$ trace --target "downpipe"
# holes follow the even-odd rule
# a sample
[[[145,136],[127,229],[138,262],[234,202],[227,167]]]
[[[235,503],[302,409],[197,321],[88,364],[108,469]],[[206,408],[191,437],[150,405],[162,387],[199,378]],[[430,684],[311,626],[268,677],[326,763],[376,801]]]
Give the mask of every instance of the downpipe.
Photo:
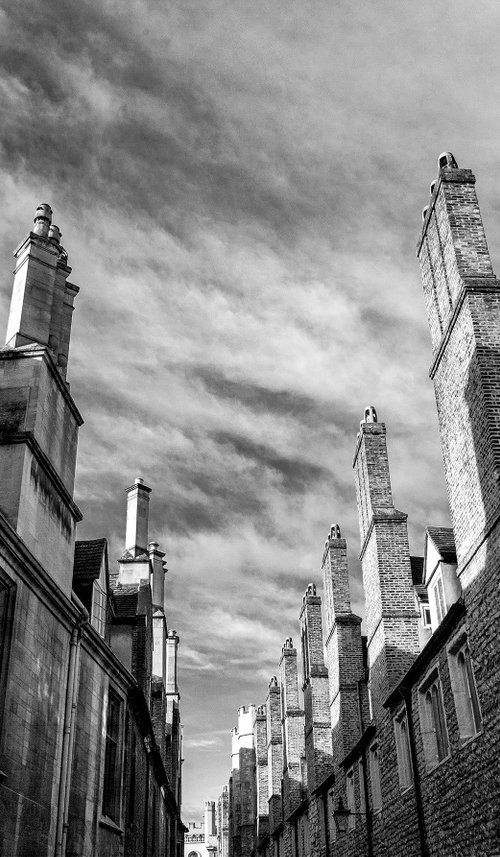
[[[78,695],[78,674],[80,658],[80,649],[81,629],[89,620],[88,611],[73,592],[71,598],[79,609],[81,614],[71,632],[65,706],[61,763],[61,772],[58,799],[56,837],[55,857],[64,857],[66,850],[66,845],[68,829],[69,805],[71,776]]]

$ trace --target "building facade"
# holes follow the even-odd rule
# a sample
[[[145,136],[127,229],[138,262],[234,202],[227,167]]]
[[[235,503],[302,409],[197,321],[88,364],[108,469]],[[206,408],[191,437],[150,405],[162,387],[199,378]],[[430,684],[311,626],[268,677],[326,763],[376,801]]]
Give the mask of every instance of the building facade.
[[[500,731],[500,596],[498,580],[500,540],[500,284],[493,273],[471,171],[459,168],[451,153],[441,155],[417,247],[432,342],[431,378],[434,382],[452,528],[428,526],[421,556],[410,556],[406,514],[394,507],[384,426],[373,407],[366,408],[355,443],[353,465],[360,529],[360,553],[366,602],[365,635],[361,631],[361,620],[351,609],[347,547],[338,525],[331,526],[323,551],[321,569],[323,595],[318,595],[315,581],[307,586],[300,610],[298,648],[289,637],[283,646],[276,676],[271,678],[265,706],[240,709],[233,739],[232,769],[226,804],[221,797],[221,814],[229,832],[227,857],[375,857],[493,857],[500,854],[500,781],[498,774]]]
[[[217,857],[218,845],[218,837],[216,817],[216,805],[214,801],[206,801],[204,808],[204,817],[202,822],[188,822],[184,838],[184,857]]]
[[[18,248],[6,344],[0,351],[0,740],[0,854],[10,857],[154,857],[182,857],[184,829],[181,820],[181,735],[177,673],[178,635],[167,627],[164,605],[165,558],[157,543],[149,541],[148,516],[150,490],[139,477],[127,491],[125,551],[119,560],[117,573],[110,569],[106,538],[76,542],[76,527],[82,516],[73,498],[78,430],[83,422],[66,380],[73,302],[79,289],[68,281],[71,270],[48,204],[37,209],[33,230]]]

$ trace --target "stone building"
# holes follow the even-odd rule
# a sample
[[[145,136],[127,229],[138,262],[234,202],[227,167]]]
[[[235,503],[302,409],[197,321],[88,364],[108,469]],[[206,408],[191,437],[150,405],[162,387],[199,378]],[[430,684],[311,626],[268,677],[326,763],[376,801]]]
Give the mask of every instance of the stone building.
[[[406,516],[393,503],[385,427],[372,407],[366,408],[354,446],[353,466],[360,528],[360,553],[366,602],[365,633],[351,607],[347,545],[337,524],[330,529],[321,558],[322,598],[313,582],[306,588],[300,611],[299,648],[288,637],[283,646],[276,677],[271,678],[265,707],[241,709],[233,736],[233,762],[224,822],[229,830],[228,857],[362,857],[492,857],[500,855],[500,780],[497,773],[500,748],[500,599],[498,577],[500,558],[500,284],[493,273],[471,171],[459,168],[451,153],[440,155],[437,179],[432,183],[417,249],[432,340],[431,377],[434,382],[452,528],[428,526],[420,557],[410,555]]]
[[[184,857],[217,857],[218,845],[218,836],[216,818],[216,805],[214,801],[206,801],[204,808],[204,817],[202,822],[189,822],[185,833],[184,842]]]
[[[73,301],[79,289],[68,281],[71,270],[48,204],[38,207],[33,230],[15,251],[16,265],[6,344],[0,351],[0,651],[0,854],[10,857],[91,857],[182,856],[184,830],[180,816],[181,794],[181,736],[177,674],[178,635],[167,627],[164,605],[165,556],[155,541],[149,542],[148,515],[150,489],[139,479],[128,489],[125,548],[116,573],[110,566],[106,538],[75,542],[76,527],[82,516],[73,498],[78,430],[83,422],[66,379]]]

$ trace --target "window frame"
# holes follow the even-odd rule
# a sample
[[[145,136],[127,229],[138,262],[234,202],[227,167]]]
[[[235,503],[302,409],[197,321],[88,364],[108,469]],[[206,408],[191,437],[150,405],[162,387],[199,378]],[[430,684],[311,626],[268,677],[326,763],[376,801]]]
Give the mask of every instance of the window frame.
[[[355,829],[356,825],[356,805],[355,782],[355,778],[354,767],[350,767],[346,773],[346,806],[350,813],[348,820],[348,830],[350,831]]]
[[[123,768],[124,700],[117,690],[110,685],[108,689],[105,723],[104,758],[101,809],[103,818],[108,819],[116,825],[121,826],[122,816]],[[116,706],[116,723],[113,723],[112,706]],[[111,797],[111,784],[114,790]],[[115,730],[112,736],[111,729]]]
[[[462,629],[447,648],[447,653],[450,678],[461,746],[465,745],[476,738],[483,731],[483,721],[468,639],[466,631]],[[462,654],[464,665],[463,670],[459,665],[459,659]],[[469,729],[467,725],[467,719],[474,729]],[[469,708],[470,716],[467,718],[466,708]]]
[[[437,573],[436,578],[432,585],[432,590],[436,613],[437,625],[440,625],[447,613],[447,607],[444,589],[444,585],[441,573]]]
[[[17,586],[14,580],[0,566],[0,593],[4,594],[6,600],[0,609],[0,650],[0,736],[2,733],[8,683],[11,647]]]
[[[420,727],[423,741],[424,754],[427,772],[430,772],[447,760],[451,755],[446,713],[442,688],[442,683],[438,665],[431,669],[418,689]]]
[[[92,590],[91,617],[91,624],[104,640],[106,636],[107,602],[108,598],[106,593],[103,589],[98,578],[98,580],[93,581]]]
[[[376,813],[382,810],[383,805],[380,772],[380,750],[378,740],[374,740],[368,749],[368,755],[370,779],[370,785],[372,804],[372,812]]]
[[[414,777],[410,743],[408,716],[406,708],[402,708],[395,716],[393,721],[398,769],[399,784],[401,792],[404,793],[414,785]]]

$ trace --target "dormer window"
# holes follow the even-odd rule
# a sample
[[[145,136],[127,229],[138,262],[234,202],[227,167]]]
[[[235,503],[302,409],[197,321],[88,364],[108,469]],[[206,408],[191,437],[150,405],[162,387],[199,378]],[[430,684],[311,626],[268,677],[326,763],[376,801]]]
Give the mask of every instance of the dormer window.
[[[431,611],[429,605],[422,605],[422,609],[421,613],[422,623],[425,628],[430,628],[432,624],[431,621]]]
[[[441,623],[447,611],[446,606],[442,579],[440,575],[433,586],[433,595],[436,614],[438,623]]]
[[[441,623],[450,608],[461,596],[461,585],[457,575],[457,562],[452,528],[434,527],[427,528],[424,564],[424,577],[423,582],[428,594],[432,632],[434,632]]]
[[[98,580],[93,583],[93,593],[91,617],[91,624],[96,629],[100,636],[105,637],[107,600],[106,594]]]

